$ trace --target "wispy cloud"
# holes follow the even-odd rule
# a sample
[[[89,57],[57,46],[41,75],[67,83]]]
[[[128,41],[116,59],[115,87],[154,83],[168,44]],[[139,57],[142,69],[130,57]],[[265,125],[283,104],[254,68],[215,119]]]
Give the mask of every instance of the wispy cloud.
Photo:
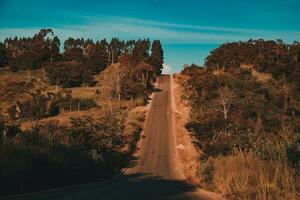
[[[85,19],[85,23],[78,25],[69,25],[63,24],[52,27],[56,34],[63,40],[69,36],[74,37],[83,37],[96,39],[118,37],[123,39],[140,38],[161,39],[166,44],[180,44],[182,43],[187,44],[198,43],[196,44],[207,43],[216,44],[228,41],[232,41],[247,40],[251,38],[258,39],[258,38],[271,39],[275,39],[280,38],[286,41],[290,42],[294,40],[299,40],[300,36],[299,32],[287,31],[275,31],[256,29],[247,29],[235,28],[221,27],[201,26],[186,24],[167,23],[150,20],[145,20],[125,17],[105,16],[98,17],[92,16],[77,16]],[[28,36],[32,35],[43,27],[28,27],[24,28],[0,28],[0,41],[7,37],[22,36]]]

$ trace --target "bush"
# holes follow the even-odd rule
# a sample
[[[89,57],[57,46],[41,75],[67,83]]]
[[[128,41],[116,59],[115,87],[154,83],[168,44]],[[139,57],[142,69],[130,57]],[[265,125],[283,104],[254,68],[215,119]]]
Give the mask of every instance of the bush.
[[[200,170],[201,174],[201,177],[206,177],[207,170],[209,170],[213,178],[205,182],[219,192],[229,200],[253,200],[251,199],[262,200],[270,199],[275,200],[282,200],[284,199],[295,200],[295,187],[293,175],[285,162],[271,161],[263,161],[256,156],[250,153],[238,153],[238,154],[225,157],[221,156],[214,159],[209,160],[210,164],[206,164],[205,170]]]
[[[140,137],[141,130],[143,129],[143,126],[145,118],[145,111],[143,111],[141,110],[137,108],[132,110],[129,113],[125,124],[124,133],[126,136],[129,147],[128,152],[131,153],[136,149],[136,145]]]
[[[93,181],[98,181],[111,176],[117,173],[123,168],[129,164],[129,160],[128,153],[121,152],[120,149],[129,141],[125,139],[124,128],[124,124],[126,113],[116,111],[97,119],[91,117],[71,118],[71,126],[61,126],[58,122],[54,121],[38,125],[31,130],[26,132],[21,131],[17,126],[3,126],[7,131],[6,137],[4,142],[0,144],[0,193],[1,195],[36,191],[73,184],[85,183]],[[138,115],[127,122],[132,125],[142,120],[142,116]]]
[[[224,122],[224,120],[220,118],[221,119],[209,120],[201,122],[190,122],[186,124],[187,129],[192,132],[197,140],[197,144],[203,153],[202,157],[207,158],[211,156],[214,157],[221,155],[228,155],[232,153],[237,149],[243,150],[247,150],[252,149],[251,138],[254,134],[252,130],[250,129],[231,122]]]
[[[147,92],[144,85],[140,82],[133,79],[133,77],[127,77],[122,84],[122,88],[121,91],[122,91],[121,95],[123,99],[129,99],[136,98],[140,96],[144,96],[146,93]]]
[[[7,194],[28,192],[63,186],[71,184],[82,183],[93,180],[96,180],[104,176],[103,172],[102,164],[91,160],[87,154],[82,151],[63,146],[57,146],[50,148],[40,147],[42,146],[31,147],[8,145],[0,145],[0,192],[2,195]]]
[[[146,95],[142,95],[140,96],[139,96],[134,100],[136,104],[136,106],[145,106],[147,103],[148,96]]]
[[[53,101],[55,102],[51,102],[50,106],[49,115],[52,116],[57,116],[59,114],[60,110],[60,109],[59,105],[57,101]]]

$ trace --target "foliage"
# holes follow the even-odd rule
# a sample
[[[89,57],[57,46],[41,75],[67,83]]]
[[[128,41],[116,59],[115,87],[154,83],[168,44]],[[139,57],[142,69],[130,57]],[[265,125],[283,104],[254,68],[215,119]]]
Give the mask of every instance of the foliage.
[[[59,114],[60,112],[60,107],[57,101],[53,101],[53,103],[52,101],[50,105],[49,116],[55,116]]]
[[[159,40],[154,40],[152,44],[151,53],[150,59],[150,63],[154,68],[155,72],[157,75],[161,74],[163,66],[162,66],[164,58],[164,55],[163,50],[161,44]]]
[[[124,129],[124,133],[127,139],[129,146],[129,152],[132,152],[136,150],[136,145],[139,140],[140,136],[140,134],[143,128],[143,124],[145,120],[145,113],[144,111],[139,109],[140,108],[134,108],[136,109],[132,109],[128,114],[128,118],[126,120]]]
[[[101,180],[119,172],[123,168],[128,166],[143,126],[144,112],[134,110],[129,113],[124,108],[129,105],[145,105],[148,99],[148,95],[153,89],[154,78],[161,73],[163,58],[163,51],[159,40],[155,40],[150,51],[151,43],[149,39],[141,39],[124,41],[114,37],[109,41],[104,40],[96,41],[89,39],[71,37],[64,41],[63,51],[60,53],[60,39],[49,29],[43,29],[32,37],[24,38],[7,38],[4,44],[0,43],[0,67],[9,66],[12,71],[11,76],[20,75],[22,82],[15,79],[0,86],[1,100],[11,103],[5,112],[10,114],[10,118],[5,116],[5,121],[0,120],[0,194],[7,194],[29,192],[74,184]],[[106,96],[101,101],[97,98],[97,102],[107,101],[111,102],[113,97],[117,99],[121,110],[115,110],[112,106],[110,112],[98,118],[85,116],[78,118],[71,118],[70,122],[62,125],[62,121],[39,120],[46,117],[55,116],[58,120],[60,112],[87,110],[98,106],[94,100],[80,95],[83,98],[76,98],[72,95],[72,91],[84,89],[75,87],[94,87],[96,84],[102,88],[89,88],[90,93],[96,93]],[[23,122],[28,122],[33,126],[25,131]],[[35,73],[39,75],[34,79],[30,76]],[[27,73],[29,81],[24,79]],[[121,101],[127,100],[126,105]],[[47,82],[55,87],[48,86]],[[60,92],[59,86],[63,88]],[[108,96],[105,89],[109,91]]]
[[[85,69],[85,67],[81,64],[77,62],[56,62],[58,63],[53,63],[49,66],[47,70],[50,84],[53,85],[59,85],[66,88],[75,87],[79,87],[81,84],[92,85],[94,84],[94,80],[91,73]]]
[[[14,120],[21,119],[35,119],[33,120],[44,118],[50,116],[54,116],[58,115],[62,111],[78,111],[87,110],[91,108],[97,107],[97,105],[93,99],[83,98],[84,99],[77,98],[73,98],[71,94],[66,91],[65,92],[61,92],[57,94],[52,94],[48,96],[44,94],[39,91],[35,92],[37,93],[32,93],[32,97],[25,101],[18,101],[9,108],[10,117]]]
[[[229,70],[235,68],[239,68],[241,64],[246,64],[251,65],[259,72],[266,72],[272,74],[274,78],[279,79],[285,76],[289,81],[298,83],[300,82],[294,78],[299,75],[299,71],[300,61],[299,57],[300,53],[300,46],[298,42],[295,42],[291,44],[286,44],[281,40],[275,40],[277,41],[270,40],[266,41],[261,39],[257,40],[251,40],[244,42],[240,41],[231,43],[226,43],[217,48],[213,50],[207,58],[206,57],[205,65],[208,69],[213,70],[223,68],[226,70]]]
[[[0,68],[6,66],[8,63],[8,57],[4,44],[0,42]]]
[[[195,143],[203,153],[200,159],[203,163],[200,167],[198,173],[202,186],[220,192],[229,199],[295,199],[295,174],[299,174],[299,139],[300,115],[299,108],[300,98],[299,81],[294,78],[299,75],[299,43],[294,43],[289,45],[278,41],[251,40],[246,42],[227,43],[212,51],[210,55],[206,58],[205,67],[187,66],[181,73],[189,78],[184,84],[187,92],[191,108],[189,121],[185,126],[195,137]]]
[[[290,170],[285,162],[273,161],[265,161],[250,153],[240,153],[225,157],[221,156],[216,158],[212,158],[199,167],[198,175],[201,180],[202,184],[209,188],[217,191],[230,200],[236,200],[240,199],[247,200],[255,199],[259,200],[272,199],[276,200],[287,199],[295,200],[295,185],[292,171]]]
[[[51,121],[47,123],[38,124],[31,130],[24,132],[17,128],[14,134],[9,130],[10,134],[0,145],[0,194],[6,194],[28,192],[56,187],[101,180],[113,175],[128,164],[132,152],[125,152],[119,151],[126,145],[135,146],[137,134],[141,131],[142,116],[133,112],[127,120],[127,112],[117,110],[112,113],[108,114],[96,119],[91,117],[86,116],[79,118],[71,118],[71,126],[64,126],[55,121]],[[3,124],[5,129],[11,129],[7,124]]]
[[[35,69],[39,68],[46,62],[56,60],[60,58],[59,49],[60,41],[53,33],[52,29],[42,29],[31,38],[19,38],[15,37],[14,39],[10,38],[7,38],[4,43],[5,47],[7,48],[9,64],[14,72],[19,69]]]

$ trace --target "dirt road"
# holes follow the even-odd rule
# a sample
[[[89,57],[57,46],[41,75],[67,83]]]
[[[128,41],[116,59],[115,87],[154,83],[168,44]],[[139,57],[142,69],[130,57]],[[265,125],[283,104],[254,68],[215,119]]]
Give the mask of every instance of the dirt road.
[[[125,174],[111,181],[75,189],[72,189],[52,194],[45,199],[67,200],[92,199],[115,200],[127,199],[130,200],[147,200],[176,199],[181,200],[185,199],[200,200],[206,200],[217,199],[214,195],[203,191],[194,186],[189,184],[185,181],[180,169],[177,157],[175,140],[174,117],[171,102],[171,97],[170,75],[165,75],[158,78],[157,83],[158,88],[153,97],[149,110],[145,129],[140,144],[140,148],[137,155],[139,158],[135,166],[127,170]]]

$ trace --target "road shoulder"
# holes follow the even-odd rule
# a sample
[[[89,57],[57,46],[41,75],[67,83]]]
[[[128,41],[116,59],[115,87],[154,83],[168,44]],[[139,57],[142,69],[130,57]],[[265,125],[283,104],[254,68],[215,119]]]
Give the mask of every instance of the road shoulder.
[[[199,165],[198,159],[201,151],[194,146],[192,137],[185,127],[186,122],[188,122],[189,118],[190,107],[189,106],[187,100],[183,100],[182,96],[186,94],[182,86],[182,82],[187,81],[187,77],[179,74],[171,75],[171,88],[173,97],[172,100],[172,109],[175,114],[175,122],[174,124],[176,140],[176,146],[179,164],[182,172],[188,182],[199,187],[199,190],[196,192],[198,197],[199,195],[203,199],[210,199],[225,200],[224,198],[215,193],[200,189],[200,185],[197,177],[196,176],[196,171]]]

